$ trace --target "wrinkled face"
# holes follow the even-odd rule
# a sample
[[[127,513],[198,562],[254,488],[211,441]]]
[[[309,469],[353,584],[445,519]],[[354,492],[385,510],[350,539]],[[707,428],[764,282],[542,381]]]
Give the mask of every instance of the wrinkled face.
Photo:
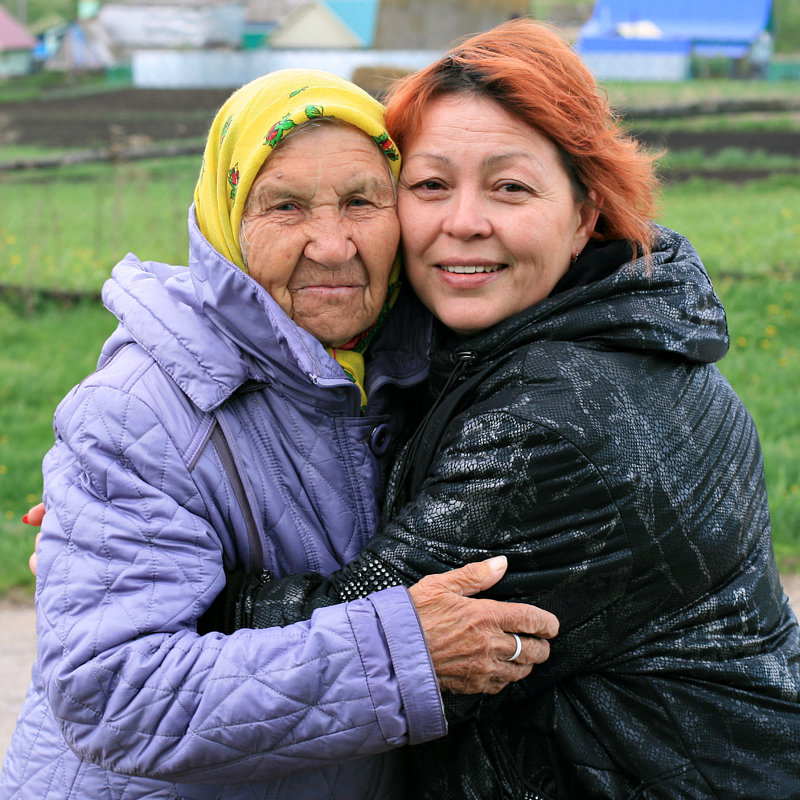
[[[243,216],[242,242],[250,276],[264,287],[291,319],[326,345],[341,346],[375,322],[386,297],[388,278],[398,245],[399,233],[394,189],[386,160],[367,135],[351,127],[328,125],[287,139],[267,160],[252,186]]]
[[[459,334],[471,334],[493,325],[545,298],[569,267],[572,255],[583,250],[597,218],[597,211],[589,204],[576,202],[573,187],[554,143],[540,132],[515,117],[492,99],[471,94],[455,94],[433,99],[423,111],[421,132],[406,144],[398,198],[406,269],[411,282],[424,304],[445,324]]]

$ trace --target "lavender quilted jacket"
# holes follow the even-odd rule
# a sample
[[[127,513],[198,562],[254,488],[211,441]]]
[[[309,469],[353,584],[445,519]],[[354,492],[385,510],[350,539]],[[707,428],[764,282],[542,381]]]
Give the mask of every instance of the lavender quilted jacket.
[[[140,262],[131,254],[118,264],[104,290],[104,301],[121,323],[103,349],[98,368],[62,401],[55,416],[56,443],[44,462],[46,514],[37,581],[38,658],[28,696],[0,778],[2,800],[133,800],[137,798],[390,798],[402,789],[400,762],[391,749],[436,738],[447,732],[438,688],[416,614],[405,589],[394,587],[348,604],[321,609],[309,622],[274,629],[198,635],[197,622],[224,584],[223,566],[255,558],[276,576],[312,570],[329,573],[355,556],[376,528],[385,463],[402,419],[392,409],[402,391],[424,378],[426,329],[415,305],[399,304],[374,342],[368,372],[369,413],[360,416],[358,391],[316,340],[292,323],[259,285],[218,255],[200,234],[190,213],[190,268]],[[217,422],[226,436],[253,513],[257,536],[249,538],[242,509],[209,435]]]

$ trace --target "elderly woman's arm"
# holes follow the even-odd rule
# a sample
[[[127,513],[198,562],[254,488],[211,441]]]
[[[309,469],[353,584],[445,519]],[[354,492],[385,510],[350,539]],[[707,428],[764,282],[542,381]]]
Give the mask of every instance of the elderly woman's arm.
[[[237,783],[265,779],[440,736],[446,731],[436,680],[415,610],[405,589],[395,587],[355,602],[320,609],[310,620],[285,628],[199,636],[195,625],[223,584],[222,544],[206,518],[206,509],[182,456],[161,425],[158,415],[133,393],[96,385],[89,379],[63,401],[56,418],[57,443],[45,461],[45,498],[48,505],[39,552],[37,603],[39,661],[51,706],[69,745],[83,757],[119,772],[190,782]]]

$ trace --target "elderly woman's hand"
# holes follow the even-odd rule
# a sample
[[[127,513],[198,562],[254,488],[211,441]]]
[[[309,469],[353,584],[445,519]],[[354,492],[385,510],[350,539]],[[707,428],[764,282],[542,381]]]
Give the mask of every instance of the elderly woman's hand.
[[[528,604],[502,602],[467,597],[491,587],[505,574],[507,559],[501,556],[444,573],[424,577],[409,590],[416,607],[428,644],[441,688],[458,694],[497,693],[510,683],[526,677],[534,665],[545,661],[549,655],[550,646],[547,640],[557,635],[559,624],[557,618],[549,612]],[[508,661],[518,651],[514,660]]]
[[[35,526],[40,526],[44,517],[45,511],[45,507],[43,503],[39,503],[28,511],[23,518],[23,522]],[[29,558],[29,568],[34,575],[36,574],[37,558],[36,547],[37,549],[41,533],[40,531],[36,536],[34,546],[34,550]]]

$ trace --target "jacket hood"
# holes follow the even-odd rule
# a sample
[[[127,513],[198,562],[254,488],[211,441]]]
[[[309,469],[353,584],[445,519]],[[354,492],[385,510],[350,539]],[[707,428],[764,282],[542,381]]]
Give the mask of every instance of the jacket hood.
[[[619,241],[590,243],[572,267],[547,298],[491,328],[457,343],[450,337],[445,349],[469,350],[489,357],[507,349],[510,343],[517,347],[536,341],[566,341],[590,344],[599,348],[669,355],[698,363],[709,363],[719,360],[726,354],[729,344],[725,312],[697,252],[685,237],[660,226],[655,226],[656,241],[649,266],[642,257],[631,261],[631,251],[627,243]]]
[[[326,353],[322,343],[294,323],[258,283],[213,249],[197,227],[193,206],[189,214],[190,251],[189,268],[141,260],[131,253],[115,266],[103,289],[103,301],[121,324],[103,348],[100,367],[123,345],[135,341],[163,368],[202,411],[211,411],[247,381],[284,380],[307,381],[319,386],[352,386],[339,365]],[[394,379],[406,369],[396,364],[385,365]],[[408,366],[419,371],[420,363]]]

